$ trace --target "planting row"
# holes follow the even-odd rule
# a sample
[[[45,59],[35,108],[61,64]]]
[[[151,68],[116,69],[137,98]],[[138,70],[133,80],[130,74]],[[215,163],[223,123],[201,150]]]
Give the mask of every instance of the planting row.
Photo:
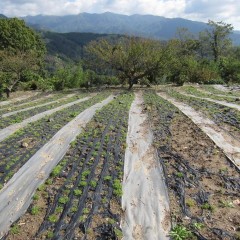
[[[6,105],[0,105],[0,109],[5,108],[7,107],[5,106],[10,107],[15,106],[26,103],[36,100],[40,98],[48,95],[48,93],[44,92],[40,92],[42,93],[38,93],[30,97],[27,97],[23,99],[18,101],[14,101],[14,100],[13,98],[12,102]]]
[[[76,104],[63,110],[57,112],[47,117],[41,119],[33,123],[29,124],[24,128],[19,130],[9,137],[4,141],[0,143],[0,182],[1,186],[12,177],[13,174],[41,147],[58,131],[66,124],[80,113],[89,107],[95,104],[109,96],[109,92],[104,92],[82,103]]]
[[[6,239],[14,239],[14,235],[18,235],[19,239],[110,239],[121,239],[120,223],[121,211],[121,205],[120,201],[122,193],[122,188],[121,183],[123,175],[123,166],[127,128],[128,126],[128,112],[134,95],[129,94],[122,94],[96,113],[92,121],[86,126],[85,130],[71,145],[71,147],[64,158],[54,169],[49,178],[44,185],[40,186],[33,199],[33,202],[28,211],[11,229],[10,234]]]
[[[228,96],[236,97],[240,97],[240,95],[239,91],[231,91],[230,89],[226,88],[225,88],[226,90],[225,91],[223,90],[218,89],[213,86],[209,85],[199,85],[200,87],[209,92],[213,94],[225,95]],[[224,87],[223,88],[224,90]]]
[[[238,239],[240,232],[239,226],[240,218],[239,214],[240,208],[240,175],[238,171],[228,160],[225,156],[203,132],[175,107],[167,101],[152,93],[146,93],[144,97],[147,111],[154,135],[155,146],[157,147],[159,158],[164,169],[169,194],[171,210],[172,229],[170,233],[173,239],[198,239],[205,240],[209,239],[213,240],[218,239]]]
[[[185,86],[180,89],[184,90],[187,94],[190,94],[198,97],[205,98],[209,98],[220,101],[233,102],[236,104],[239,104],[239,100],[240,100],[238,97],[234,98],[231,96],[224,95],[226,96],[213,95],[213,94],[201,91],[196,88],[192,86]]]
[[[195,109],[195,110],[203,112],[205,114],[221,127],[223,127],[239,140],[240,138],[240,113],[238,110],[215,103],[206,101],[205,100],[197,99],[193,97],[185,96],[175,91],[169,89],[168,94],[176,99],[177,99],[186,103]]]
[[[2,115],[6,113],[12,112],[24,109],[25,108],[34,107],[38,105],[47,103],[53,101],[55,101],[68,95],[61,93],[57,93],[59,94],[48,94],[44,96],[39,97],[38,99],[32,100],[31,101],[20,104],[14,105],[8,105],[1,108],[0,109],[0,115]]]
[[[86,96],[86,94],[84,93],[82,93],[75,96],[69,97],[71,98],[66,98],[58,101],[51,104],[39,107],[25,111],[6,117],[0,119],[0,129],[2,129],[10,125],[15,123],[19,123],[28,118],[42,112],[58,107],[65,104],[70,103],[79,99]]]

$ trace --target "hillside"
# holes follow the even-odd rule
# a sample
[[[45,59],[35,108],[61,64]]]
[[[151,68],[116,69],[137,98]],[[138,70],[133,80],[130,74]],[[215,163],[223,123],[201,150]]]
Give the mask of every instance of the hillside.
[[[49,54],[52,55],[57,55],[64,59],[80,60],[83,55],[83,47],[89,43],[90,42],[96,40],[100,38],[118,38],[122,35],[105,34],[87,33],[79,33],[75,32],[69,33],[64,33],[46,32],[42,32],[42,36],[45,42],[46,42],[46,46]]]
[[[175,37],[175,35],[177,28],[188,28],[190,32],[197,34],[198,32],[202,31],[207,27],[206,23],[187,20],[188,19],[176,18],[171,18],[173,19],[158,16],[148,15],[139,15],[137,14],[129,16],[107,12],[102,14],[96,14],[82,13],[77,15],[57,16],[47,16],[41,15],[33,16],[29,16],[22,18],[29,24],[38,28],[62,33],[73,32],[87,32],[105,34],[127,34],[146,37],[165,40]],[[240,33],[236,31],[233,35],[234,44],[240,44]]]

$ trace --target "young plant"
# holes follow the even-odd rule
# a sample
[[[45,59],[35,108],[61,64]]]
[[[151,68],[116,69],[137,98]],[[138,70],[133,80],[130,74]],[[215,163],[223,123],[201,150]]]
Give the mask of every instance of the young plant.
[[[186,227],[179,225],[176,226],[171,230],[169,235],[174,239],[172,240],[184,240],[192,236],[192,234]]]

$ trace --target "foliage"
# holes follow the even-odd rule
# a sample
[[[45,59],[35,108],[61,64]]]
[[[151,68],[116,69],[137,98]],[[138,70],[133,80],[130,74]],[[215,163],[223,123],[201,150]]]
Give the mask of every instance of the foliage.
[[[188,239],[192,234],[186,227],[179,225],[176,226],[171,230],[169,235],[175,240],[181,240]]]
[[[18,82],[22,81],[24,74],[28,71],[36,72],[41,68],[42,64],[42,58],[45,53],[45,46],[42,41],[39,35],[31,29],[25,25],[24,21],[20,20],[16,18],[10,19],[0,19],[0,30],[1,28],[0,37],[0,92],[6,91],[8,98],[10,93],[18,83]]]
[[[128,82],[130,88],[139,81],[145,78],[150,78],[156,76],[160,69],[161,69],[164,62],[163,59],[164,54],[162,44],[158,41],[150,40],[131,37],[121,39],[116,42],[106,41],[108,40],[103,39],[99,41],[93,41],[86,47],[86,51],[88,55],[88,66],[94,68],[103,68],[112,69],[117,75],[123,83],[126,81]]]
[[[229,37],[229,36],[233,29],[233,25],[225,23],[221,21],[222,22],[215,22],[211,20],[208,21],[209,28],[205,30],[205,42],[206,40],[211,51],[213,58],[215,62],[218,62],[220,59],[226,52],[230,47],[231,45],[231,41]]]

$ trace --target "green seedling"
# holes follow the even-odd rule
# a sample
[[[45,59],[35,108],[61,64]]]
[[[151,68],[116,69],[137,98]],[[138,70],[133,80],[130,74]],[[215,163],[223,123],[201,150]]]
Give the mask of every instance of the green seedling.
[[[62,204],[66,204],[68,202],[69,198],[66,196],[62,197],[60,197],[58,201],[58,202]]]
[[[48,219],[51,223],[56,223],[58,219],[58,217],[54,214],[53,214],[49,216]]]
[[[75,197],[76,196],[80,196],[82,193],[83,192],[79,189],[75,189],[74,192]]]
[[[19,225],[15,224],[10,228],[10,233],[16,235],[14,234],[19,234],[20,233],[20,229]]]
[[[97,186],[97,182],[93,180],[90,181],[90,186],[94,188]]]
[[[51,176],[54,177],[55,177],[60,174],[61,170],[62,170],[62,166],[58,165],[55,167],[54,168],[52,172],[51,171]]]
[[[39,214],[40,211],[40,207],[38,206],[33,206],[30,211],[30,212],[32,215],[36,215]]]
[[[171,230],[169,235],[174,239],[172,240],[184,240],[190,237],[191,235],[192,237],[192,233],[185,227],[180,225],[175,226],[172,230]]]
[[[123,193],[122,190],[122,185],[120,181],[121,180],[115,179],[113,185],[113,191],[114,195],[118,196],[116,197],[121,197]]]
[[[84,208],[83,210],[83,214],[89,214],[90,210],[88,208]]]
[[[204,224],[195,222],[195,223],[192,224],[192,225],[195,229],[200,230],[204,227]]]
[[[204,203],[201,207],[203,209],[207,210],[214,211],[214,207],[208,203]]]
[[[219,201],[220,203],[220,207],[224,207],[222,208],[226,207],[230,208],[234,208],[234,204],[232,202],[228,201],[219,200],[221,201]]]

